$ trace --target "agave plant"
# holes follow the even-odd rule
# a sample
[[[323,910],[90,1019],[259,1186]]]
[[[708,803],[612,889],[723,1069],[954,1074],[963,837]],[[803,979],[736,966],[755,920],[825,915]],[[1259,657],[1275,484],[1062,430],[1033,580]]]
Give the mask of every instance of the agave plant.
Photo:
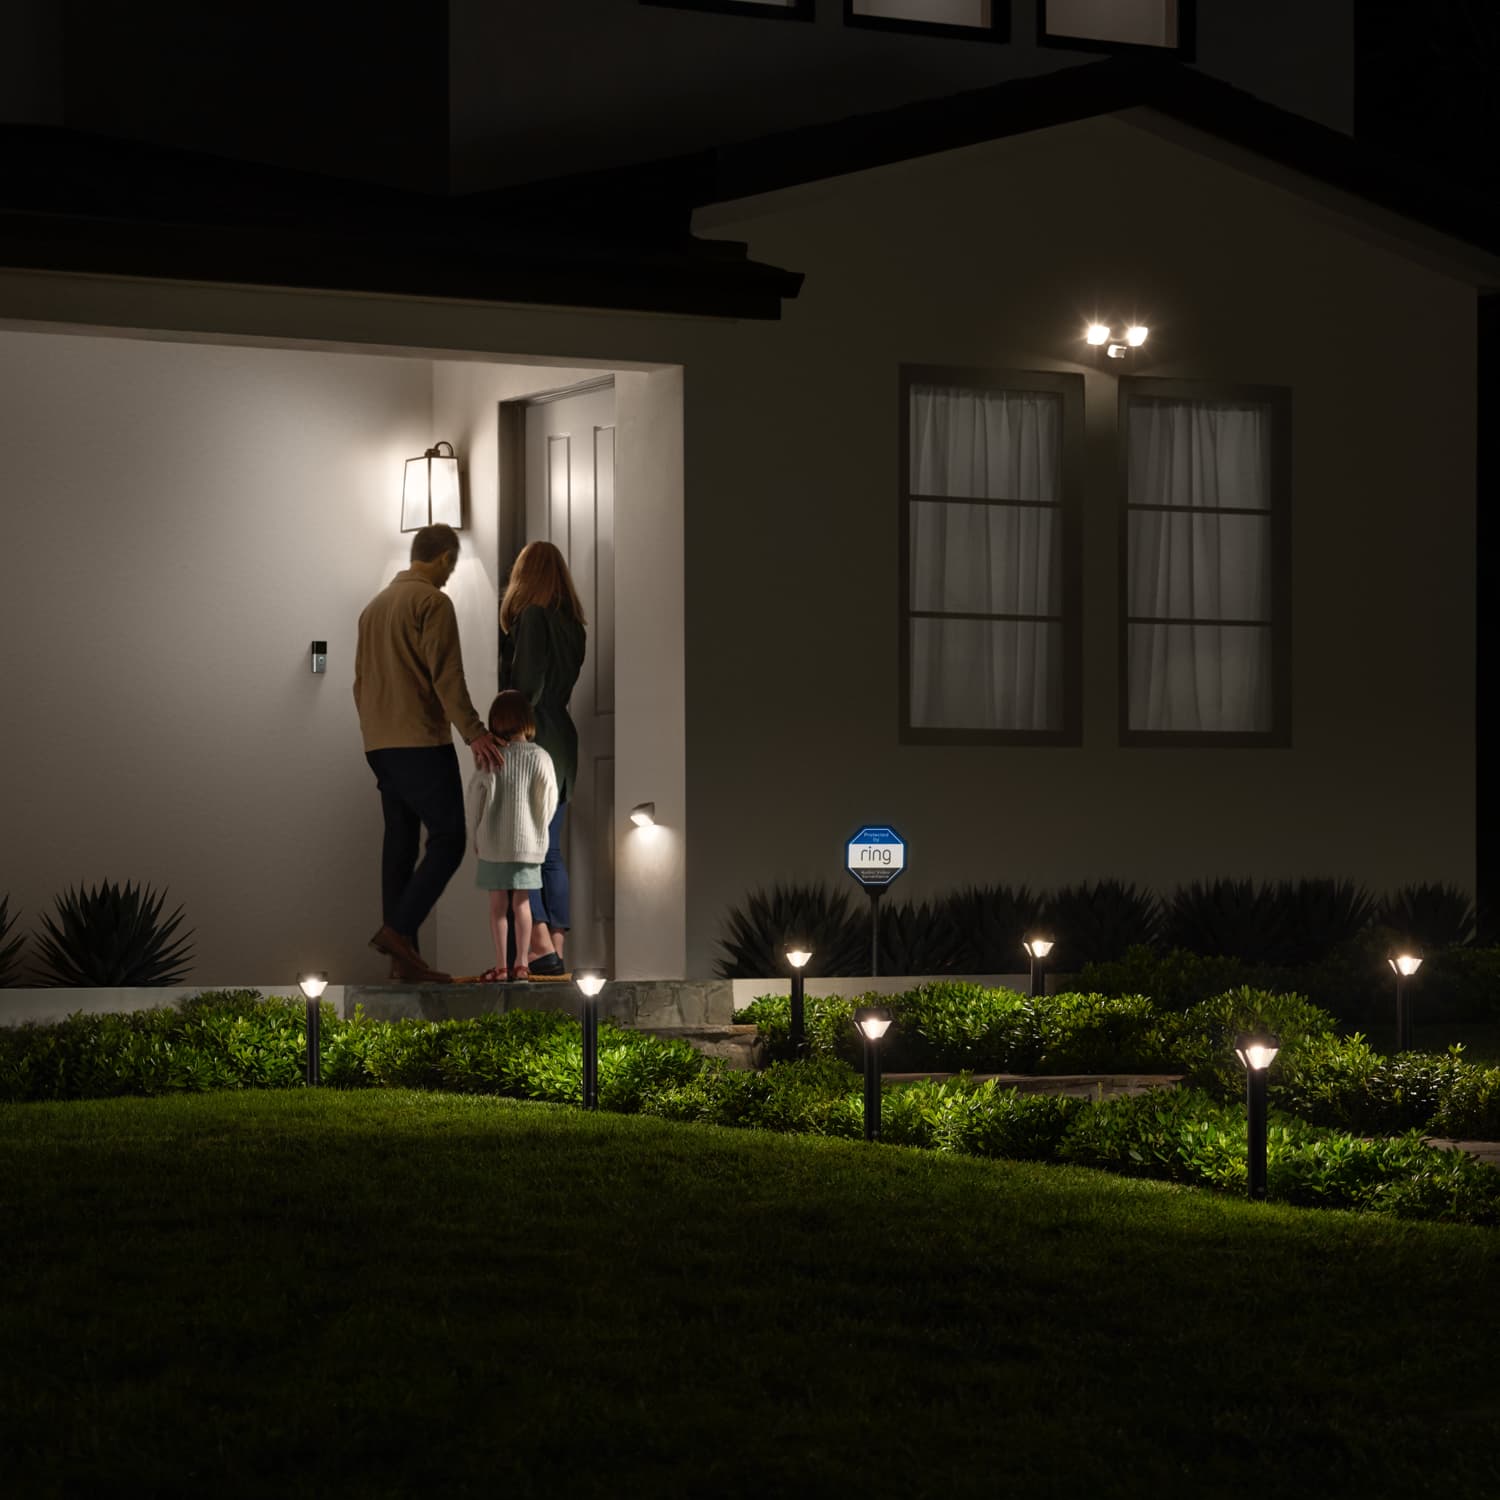
[[[13,917],[8,914],[8,894],[0,899],[0,987],[10,986],[15,983],[19,968],[19,956],[25,941],[24,933],[11,938],[10,934],[19,918],[19,912]]]
[[[908,902],[882,909],[879,916],[878,938],[881,973],[891,975],[926,975],[962,972],[969,961],[967,946],[946,902],[931,904],[925,901],[918,904]]]
[[[1165,904],[1162,936],[1167,945],[1205,956],[1221,956],[1266,962],[1283,947],[1283,913],[1270,886],[1258,887],[1253,880],[1222,879],[1180,886]]]
[[[784,945],[793,940],[805,944],[813,954],[804,971],[809,978],[859,974],[867,970],[869,945],[868,924],[864,913],[851,911],[848,891],[835,892],[825,883],[806,886],[778,884],[749,894],[744,908],[731,908],[726,920],[717,967],[721,978],[768,978],[788,974]]]
[[[43,916],[45,934],[39,939],[40,959],[39,977],[48,985],[67,987],[155,986],[172,984],[184,977],[191,954],[190,932],[175,936],[183,917],[180,905],[165,921],[161,914],[165,896],[147,887],[103,883],[90,889],[70,889],[56,898],[58,920]]]
[[[969,886],[950,895],[945,904],[963,954],[958,963],[959,971],[980,974],[1012,974],[1026,967],[1022,946],[1028,932],[1037,927],[1042,917],[1043,898],[1023,884],[1017,888],[1001,885],[985,887]]]
[[[1062,968],[1074,972],[1089,963],[1107,962],[1125,954],[1132,946],[1154,944],[1161,927],[1160,905],[1154,893],[1114,880],[1104,880],[1091,884],[1085,883],[1058,888],[1046,903],[1043,920],[1056,944],[1055,963]]]
[[[1465,892],[1450,884],[1424,883],[1405,886],[1381,899],[1375,916],[1378,924],[1430,951],[1464,945],[1474,935],[1475,909]]]
[[[1375,902],[1366,889],[1351,881],[1328,878],[1308,878],[1278,882],[1271,897],[1277,913],[1275,946],[1257,956],[1272,964],[1299,965],[1320,961],[1368,928],[1375,915]]]

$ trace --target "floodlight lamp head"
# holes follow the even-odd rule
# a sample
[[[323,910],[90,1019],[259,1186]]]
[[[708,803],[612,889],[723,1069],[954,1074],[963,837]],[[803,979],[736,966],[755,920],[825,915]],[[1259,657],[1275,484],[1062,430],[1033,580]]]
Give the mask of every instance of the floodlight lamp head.
[[[1085,335],[1087,343],[1093,346],[1099,346],[1105,344],[1111,338],[1111,329],[1106,325],[1092,322],[1088,327]]]
[[[326,971],[320,971],[303,974],[299,978],[299,985],[307,1000],[316,1000],[324,993],[328,984],[328,975]]]

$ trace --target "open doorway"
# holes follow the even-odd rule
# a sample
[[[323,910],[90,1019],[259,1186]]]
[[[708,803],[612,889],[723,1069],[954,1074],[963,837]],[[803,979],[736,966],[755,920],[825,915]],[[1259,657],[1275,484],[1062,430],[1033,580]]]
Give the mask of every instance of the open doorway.
[[[607,377],[514,403],[510,417],[502,410],[502,446],[505,429],[520,440],[521,462],[515,520],[522,524],[507,528],[517,548],[532,540],[550,540],[565,556],[588,621],[587,647],[582,669],[568,708],[578,733],[578,767],[565,818],[561,842],[572,888],[572,925],[568,947],[568,964],[615,970],[615,484],[617,428],[614,379]]]

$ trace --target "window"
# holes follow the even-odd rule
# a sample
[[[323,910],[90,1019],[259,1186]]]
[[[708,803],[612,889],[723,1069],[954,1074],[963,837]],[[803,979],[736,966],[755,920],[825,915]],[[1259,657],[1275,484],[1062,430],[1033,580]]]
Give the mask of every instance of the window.
[[[640,0],[644,4],[773,19],[812,21],[814,17],[814,0]]]
[[[844,0],[845,24],[970,39],[1004,42],[1009,41],[1009,0]]]
[[[1037,41],[1045,45],[1102,51],[1147,51],[1173,54],[1184,61],[1193,61],[1195,42],[1195,0],[1038,0]]]
[[[902,367],[900,737],[907,743],[1075,744],[1079,742],[1079,508],[1083,446],[1084,379],[1082,375]]]
[[[1129,377],[1120,380],[1120,421],[1124,491],[1122,554],[1122,744],[1283,745],[1290,743],[1289,526],[1290,393],[1282,388],[1232,387]]]

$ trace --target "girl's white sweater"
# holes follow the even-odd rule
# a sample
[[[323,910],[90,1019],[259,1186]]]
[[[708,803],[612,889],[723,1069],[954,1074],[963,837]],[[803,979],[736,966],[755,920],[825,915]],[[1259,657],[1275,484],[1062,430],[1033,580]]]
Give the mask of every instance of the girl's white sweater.
[[[476,770],[469,783],[466,798],[469,825],[477,855],[483,859],[499,863],[541,864],[547,854],[549,825],[558,805],[558,789],[550,754],[533,742],[519,739],[503,746],[504,766],[499,772]]]

